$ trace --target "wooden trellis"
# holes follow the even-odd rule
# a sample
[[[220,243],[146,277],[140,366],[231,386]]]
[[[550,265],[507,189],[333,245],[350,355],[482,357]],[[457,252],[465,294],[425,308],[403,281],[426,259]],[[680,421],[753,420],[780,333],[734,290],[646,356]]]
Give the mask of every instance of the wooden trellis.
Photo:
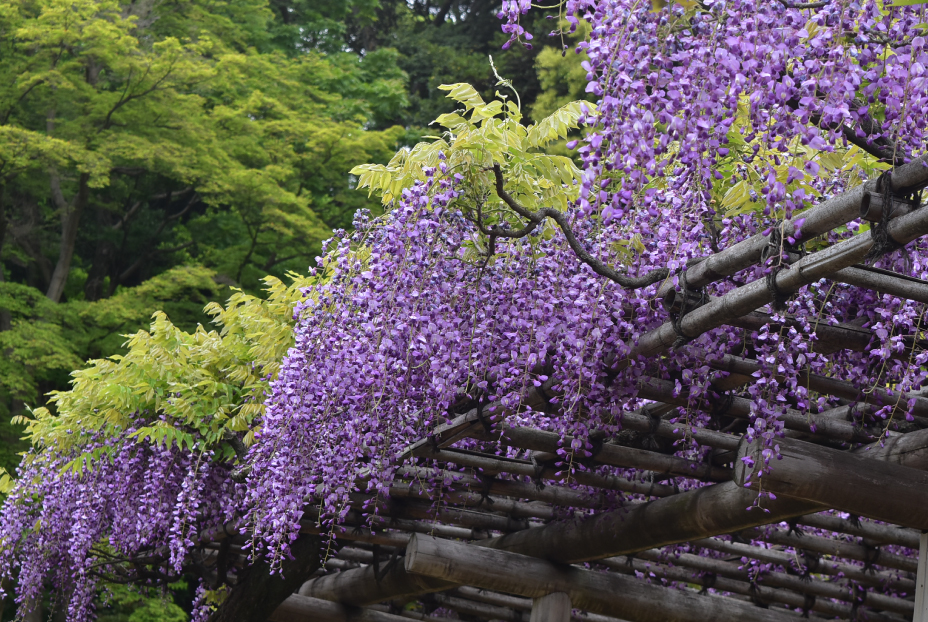
[[[567,486],[555,452],[564,439],[551,432],[507,425],[506,413],[468,412],[434,430],[434,435],[406,449],[405,456],[437,459],[456,479],[436,506],[420,481],[436,472],[408,459],[376,517],[365,522],[359,510],[371,495],[355,493],[355,507],[337,530],[336,547],[315,576],[284,602],[271,617],[275,622],[436,620],[434,608],[457,612],[462,619],[547,622],[800,620],[800,616],[847,620],[928,622],[925,594],[928,520],[928,390],[899,397],[878,389],[864,396],[850,383],[806,372],[800,380],[813,392],[845,399],[845,404],[816,415],[790,410],[784,418],[783,457],[763,479],[764,489],[777,497],[752,510],[758,492],[743,485],[750,470],[739,458],[755,449],[739,433],[689,427],[668,421],[679,406],[693,405],[666,380],[642,377],[638,395],[653,403],[624,416],[622,434],[599,445],[590,463],[633,470],[629,478],[582,470],[569,475],[584,491]],[[928,304],[928,282],[860,265],[874,243],[870,235],[861,235],[801,258],[775,276],[774,289],[762,278],[691,309],[676,327],[670,322],[642,335],[632,355],[653,356],[672,346],[680,334],[690,339],[723,324],[754,330],[769,320],[760,309],[772,301],[772,289],[787,293],[824,278]],[[857,218],[881,220],[883,201],[874,180],[806,211],[803,238],[822,235]],[[688,267],[688,287],[702,287],[760,262],[769,240],[760,234]],[[755,361],[731,355],[707,363],[730,374],[713,387],[726,394],[725,418],[747,419],[751,400],[737,393],[760,367]],[[913,399],[915,420],[881,439],[879,432],[853,423],[852,412]],[[819,327],[816,349],[825,353],[868,348],[871,332],[853,323]],[[905,208],[885,226],[889,236],[901,245],[928,233],[928,209]],[[893,171],[893,185],[905,193],[928,185],[928,159],[924,158]],[[699,463],[661,451],[683,436],[710,449],[711,462]],[[526,395],[522,403],[541,409],[556,378]],[[465,437],[496,444],[498,451],[475,452],[454,446]],[[670,554],[663,548],[685,542],[712,555]],[[669,310],[680,304],[684,294],[667,285],[660,293]],[[605,501],[617,491],[637,500],[603,512]],[[305,533],[318,533],[316,518],[309,510],[302,523]],[[758,579],[747,567],[750,559],[770,566]],[[667,480],[690,479],[695,487],[682,491]],[[504,458],[508,446],[531,459]],[[231,547],[240,547],[246,536],[231,535]],[[566,507],[577,509],[580,516],[562,519]],[[699,407],[710,411],[719,405],[704,399]],[[925,349],[928,344],[910,341],[912,349]]]

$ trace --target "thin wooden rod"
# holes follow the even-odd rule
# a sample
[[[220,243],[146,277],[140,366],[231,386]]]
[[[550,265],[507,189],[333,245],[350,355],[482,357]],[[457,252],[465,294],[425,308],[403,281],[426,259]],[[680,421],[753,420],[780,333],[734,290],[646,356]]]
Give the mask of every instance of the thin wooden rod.
[[[812,347],[814,352],[829,353],[843,350],[860,351],[866,350],[875,336],[871,331],[851,322],[833,325],[820,323],[815,327],[817,340],[813,342]],[[761,311],[755,311],[726,323],[729,325],[753,331],[773,322],[772,315]],[[797,322],[791,317],[787,317],[784,324],[788,327],[799,327]],[[863,317],[859,321],[863,321]]]
[[[730,469],[713,466],[678,457],[620,445],[607,441],[598,446],[591,462],[625,468],[632,468],[652,471],[656,473],[716,481],[723,481],[731,477]],[[560,447],[570,447],[573,437],[562,437],[556,433],[522,427],[507,427],[502,430],[500,442],[510,446],[542,452],[556,453]],[[648,426],[654,426],[652,420]]]
[[[801,577],[778,572],[766,572],[758,579],[761,584],[771,587],[784,589],[803,594],[808,594],[824,598],[853,602],[857,596],[845,585],[823,581],[810,577]],[[750,583],[752,579],[748,571],[739,569],[738,564],[691,554],[668,555],[655,548],[635,554],[638,558],[663,564],[668,563],[701,572],[706,572]],[[909,601],[884,595],[877,592],[870,592],[867,597],[867,603],[870,607],[880,610],[885,610],[911,617],[914,610],[913,604]],[[624,558],[611,558],[616,564],[625,563]]]
[[[912,580],[875,569],[864,570],[861,566],[832,561],[817,563],[818,557],[808,558],[804,557],[800,558],[785,551],[715,538],[706,538],[692,541],[692,545],[717,551],[722,553],[755,559],[767,563],[788,567],[797,562],[809,567],[813,573],[822,575],[839,576],[861,584],[883,588],[890,588],[908,593],[914,593],[915,584]]]
[[[909,400],[914,400],[912,414],[919,418],[928,417],[928,398],[915,393],[894,393],[882,387],[875,387],[862,390],[849,382],[812,373],[806,369],[798,371],[795,377],[800,385],[824,395],[829,395],[878,406],[897,405],[899,411],[905,411]],[[715,369],[749,376],[761,369],[760,363],[732,355],[726,355],[721,359],[708,362]],[[850,412],[854,405],[843,408],[842,413]],[[777,379],[784,379],[780,374]]]
[[[844,533],[864,538],[884,544],[892,544],[914,549],[919,547],[919,531],[892,525],[881,524],[867,520],[853,522],[834,515],[818,514],[809,514],[796,519],[799,525],[828,530],[838,533]]]
[[[508,473],[508,471],[499,471],[478,467],[486,477],[482,479],[465,473],[443,470],[438,475],[451,484],[446,488],[466,487],[470,489],[477,489],[488,495],[498,495],[541,502],[559,506],[592,509],[602,508],[606,500],[602,492],[590,493],[550,484],[539,485],[541,479],[537,477],[538,483],[495,478],[500,473]],[[436,476],[436,470],[428,467],[400,467],[397,472],[399,478],[427,479]],[[438,455],[439,459],[449,452],[443,451]]]
[[[451,449],[439,449],[431,448],[419,450],[418,455],[463,466],[484,469],[489,472],[503,472],[533,478],[539,477],[559,481],[569,478],[580,484],[607,490],[613,490],[659,497],[673,494],[677,491],[671,486],[641,482],[622,477],[579,470],[568,474],[557,468],[550,465],[541,465],[537,467],[530,462],[488,455],[478,455],[474,453]]]
[[[374,515],[365,515],[355,510],[351,510],[341,525],[323,529],[317,524],[318,511],[314,509],[305,513],[301,524],[301,533],[324,534],[332,534],[339,540],[375,545],[405,548],[410,533],[417,532],[457,539],[477,540],[488,537],[487,530],[460,527],[423,520],[411,520],[394,516]],[[380,531],[372,531],[370,527],[380,527]],[[526,523],[520,523],[524,529]]]
[[[777,545],[787,546],[823,554],[862,562],[912,573],[917,571],[917,561],[909,557],[893,553],[878,547],[869,547],[864,545],[830,539],[809,534],[798,536],[779,529],[767,528],[749,532],[743,532],[743,535],[750,535],[753,539]]]
[[[792,409],[788,409],[780,418],[787,429],[803,432],[838,441],[860,443],[872,442],[878,439],[874,435],[860,429],[853,423],[819,414],[805,413]],[[689,399],[686,391],[681,391],[678,395],[674,396],[674,382],[655,378],[642,377],[638,382],[639,396],[643,398],[683,407],[689,406]],[[734,417],[748,419],[752,412],[752,400],[736,395],[731,395],[707,405],[705,397],[699,400],[693,407],[709,412],[724,407],[724,414]]]
[[[713,579],[696,577],[694,572],[681,567],[659,565],[639,559],[633,559],[629,562],[609,567],[616,571],[627,575],[637,571],[648,577],[652,573],[659,578],[679,583],[703,585],[711,581],[713,590],[746,597],[756,608],[772,605],[784,605],[796,609],[808,609],[825,617],[852,620],[855,612],[853,606],[818,598],[812,599],[791,591],[772,587],[762,582],[754,583],[718,576]],[[869,622],[906,622],[903,618],[873,611],[865,607],[860,609],[860,619],[865,619]],[[744,620],[754,620],[752,616]]]

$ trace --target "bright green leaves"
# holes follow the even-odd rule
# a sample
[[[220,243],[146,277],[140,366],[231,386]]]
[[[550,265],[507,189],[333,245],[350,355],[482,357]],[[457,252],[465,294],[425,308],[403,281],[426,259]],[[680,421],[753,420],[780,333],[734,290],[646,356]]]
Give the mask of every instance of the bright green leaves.
[[[225,307],[212,303],[206,309],[221,330],[208,331],[201,326],[190,333],[177,328],[162,311],[154,315],[150,330],[129,335],[126,354],[92,361],[88,367],[74,372],[71,390],[54,393],[52,399],[57,415],[42,407],[34,411],[32,418],[23,418],[29,439],[36,447],[56,446],[60,452],[98,431],[113,433],[144,421],[133,435],[149,441],[199,449],[221,445],[227,432],[243,432],[245,445],[253,441],[252,421],[263,412],[263,400],[270,379],[276,375],[281,359],[292,344],[293,308],[311,279],[295,276],[289,286],[272,277],[267,278],[266,300],[236,291]],[[80,454],[69,466],[79,471],[100,457]]]
[[[495,106],[495,112],[490,113],[483,99],[472,86],[468,84],[459,83],[448,85],[440,85],[438,90],[448,91],[447,97],[464,105],[466,112],[474,111],[477,119],[493,117],[500,112],[502,108],[501,102],[493,102],[500,105]]]
[[[427,178],[422,169],[445,167],[445,177],[457,176],[470,200],[483,201],[495,196],[495,184],[491,171],[494,165],[500,165],[507,182],[507,190],[530,209],[546,206],[565,209],[568,202],[577,197],[580,172],[570,158],[545,154],[541,151],[552,142],[566,137],[568,132],[579,127],[579,120],[587,110],[593,112],[593,104],[572,101],[536,124],[527,127],[521,124],[521,110],[512,101],[501,99],[488,103],[468,84],[453,84],[439,87],[448,92],[448,97],[463,105],[463,109],[440,116],[433,122],[446,130],[431,142],[418,144],[410,150],[402,150],[386,165],[364,165],[353,168],[352,173],[358,175],[358,187],[380,193],[385,206],[394,200],[404,189]]]
[[[527,138],[531,147],[538,148],[544,148],[551,142],[562,139],[566,139],[570,130],[577,129],[579,119],[585,114],[584,109],[591,111],[595,110],[595,105],[588,102],[573,101],[561,107],[550,115],[529,128]]]

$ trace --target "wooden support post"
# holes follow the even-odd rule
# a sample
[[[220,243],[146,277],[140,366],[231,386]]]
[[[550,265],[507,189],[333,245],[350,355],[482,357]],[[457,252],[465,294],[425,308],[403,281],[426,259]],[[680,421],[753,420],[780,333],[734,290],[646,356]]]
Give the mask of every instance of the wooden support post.
[[[562,592],[553,592],[542,597],[534,598],[531,613],[530,622],[570,622],[572,609],[569,594]]]
[[[916,587],[915,610],[913,622],[928,622],[928,598],[926,598],[926,588],[928,588],[928,532],[921,534],[920,541],[916,581]]]

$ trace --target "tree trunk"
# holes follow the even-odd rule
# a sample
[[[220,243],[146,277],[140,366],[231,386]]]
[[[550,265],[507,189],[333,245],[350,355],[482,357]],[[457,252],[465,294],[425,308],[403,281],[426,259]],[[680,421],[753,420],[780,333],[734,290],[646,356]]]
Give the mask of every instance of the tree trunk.
[[[260,560],[247,569],[241,579],[232,589],[230,594],[211,618],[209,622],[265,622],[278,607],[304,583],[320,567],[321,539],[317,536],[302,534],[291,546],[292,559],[286,560],[282,565],[281,573],[270,574],[269,564],[264,560]]]
[[[91,268],[84,286],[85,301],[95,301],[100,299],[107,293],[104,288],[106,277],[111,275],[113,261],[115,254],[115,247],[113,243],[108,240],[104,239],[98,242]],[[116,276],[111,278],[116,281]]]
[[[4,185],[0,182],[0,283],[4,282],[4,268],[2,260],[2,252],[5,240],[7,225],[7,220],[5,206]],[[0,331],[4,330],[0,325]]]
[[[4,268],[2,260],[2,252],[4,244],[7,226],[7,222],[5,210],[4,195],[4,186],[0,183],[0,283],[5,282]],[[11,314],[9,310],[0,308],[0,332],[11,329]]]
[[[46,297],[55,302],[59,302],[64,290],[74,252],[80,218],[89,195],[89,174],[83,172],[80,176],[77,194],[70,205],[65,201],[60,188],[60,182],[56,173],[52,173],[51,185],[53,198],[62,212],[62,232],[59,250],[59,257],[50,281]]]

